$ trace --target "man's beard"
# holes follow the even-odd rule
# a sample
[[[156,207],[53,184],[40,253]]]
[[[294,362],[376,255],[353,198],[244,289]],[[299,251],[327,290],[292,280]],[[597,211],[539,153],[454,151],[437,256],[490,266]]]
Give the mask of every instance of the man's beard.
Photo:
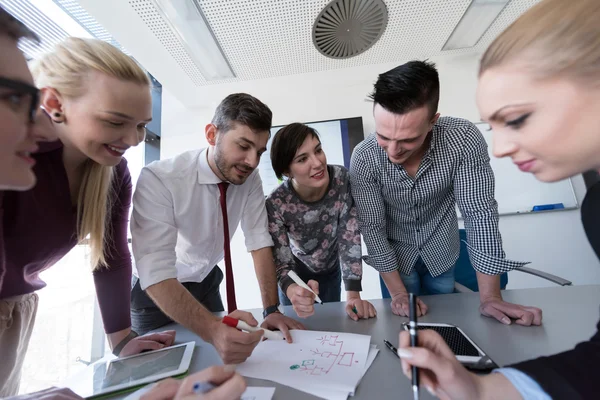
[[[240,185],[244,183],[247,179],[252,171],[253,170],[245,166],[238,166],[238,168],[245,172],[245,171],[249,171],[246,176],[242,177],[236,173],[234,169],[234,165],[229,165],[225,160],[225,158],[222,153],[219,149],[215,148],[215,152],[214,157],[216,167],[223,176],[225,180],[235,185]]]

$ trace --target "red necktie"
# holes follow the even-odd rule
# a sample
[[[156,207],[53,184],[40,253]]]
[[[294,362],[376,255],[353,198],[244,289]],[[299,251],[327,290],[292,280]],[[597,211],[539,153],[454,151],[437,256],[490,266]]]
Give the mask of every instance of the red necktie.
[[[222,182],[218,184],[220,194],[220,203],[222,212],[224,229],[224,250],[226,286],[228,313],[234,312],[237,308],[235,296],[234,280],[232,266],[230,247],[230,237],[229,232],[227,211],[226,194],[229,183],[225,182]]]

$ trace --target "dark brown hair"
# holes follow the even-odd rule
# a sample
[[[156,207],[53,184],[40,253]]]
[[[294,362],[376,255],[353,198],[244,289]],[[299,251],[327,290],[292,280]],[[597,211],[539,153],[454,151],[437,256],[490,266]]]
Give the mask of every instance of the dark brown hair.
[[[274,137],[271,146],[271,159],[272,167],[278,179],[282,179],[283,175],[289,170],[289,167],[294,158],[296,153],[309,135],[320,140],[316,130],[302,123],[292,123],[278,130]]]
[[[388,111],[395,114],[404,114],[413,110],[427,105],[431,111],[431,117],[437,113],[439,100],[440,86],[438,72],[434,63],[426,61],[411,61],[396,67],[379,75],[374,87],[374,91],[368,96],[373,100],[375,104],[378,104]]]
[[[266,105],[256,98],[246,93],[236,93],[228,95],[218,106],[211,123],[216,126],[218,131],[224,133],[232,129],[235,122],[246,126],[255,132],[259,132],[270,131],[272,123],[272,112]]]

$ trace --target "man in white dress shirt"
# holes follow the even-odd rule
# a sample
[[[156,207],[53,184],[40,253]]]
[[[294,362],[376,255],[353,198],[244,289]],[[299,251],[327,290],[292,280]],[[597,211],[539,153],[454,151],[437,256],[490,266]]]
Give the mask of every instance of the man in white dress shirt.
[[[204,128],[209,148],[186,152],[173,158],[151,163],[142,170],[134,194],[131,226],[137,279],[132,289],[131,305],[133,330],[140,334],[175,321],[190,329],[215,347],[225,363],[239,363],[246,359],[261,339],[261,332],[246,333],[227,326],[211,313],[224,310],[218,290],[224,275],[216,264],[223,259],[225,238],[220,190],[224,190],[230,239],[241,221],[247,250],[251,252],[265,310],[262,327],[281,330],[290,342],[289,328],[304,329],[300,323],[278,312],[278,298],[275,267],[272,254],[273,243],[268,230],[264,196],[261,180],[256,168],[269,138],[272,116],[270,109],[257,99],[247,94],[230,94],[218,106],[212,121]],[[258,323],[248,312],[234,311],[231,316],[253,325]]]

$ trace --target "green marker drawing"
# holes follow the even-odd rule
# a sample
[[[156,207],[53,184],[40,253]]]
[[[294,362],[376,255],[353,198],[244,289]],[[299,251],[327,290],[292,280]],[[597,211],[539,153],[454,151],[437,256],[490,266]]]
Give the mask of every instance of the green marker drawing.
[[[301,367],[298,365],[293,365],[291,366],[290,367],[291,370],[295,370]]]

